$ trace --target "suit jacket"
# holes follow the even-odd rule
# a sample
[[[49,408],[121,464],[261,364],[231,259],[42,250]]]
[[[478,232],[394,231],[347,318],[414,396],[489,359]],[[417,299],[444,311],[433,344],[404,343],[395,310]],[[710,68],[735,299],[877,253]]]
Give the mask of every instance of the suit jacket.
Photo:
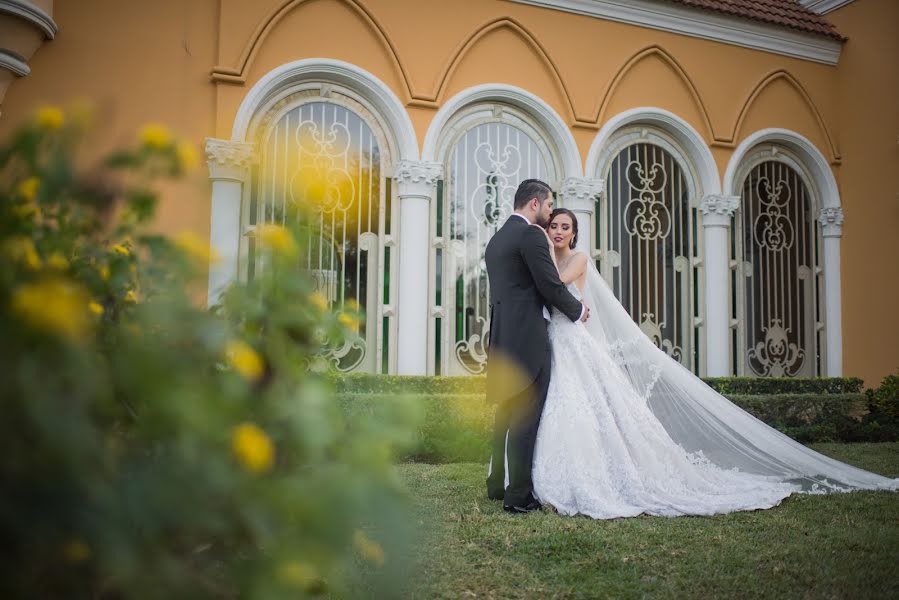
[[[546,236],[538,227],[534,227],[518,216],[511,216],[489,241],[485,254],[491,297],[488,373],[488,397],[495,401],[518,392],[534,380],[546,364],[549,351],[547,328],[543,315],[543,306],[555,307],[574,322],[580,318],[583,306],[568,290],[561,280],[550,255]],[[519,371],[525,378],[509,377],[504,365],[498,363],[507,361]]]

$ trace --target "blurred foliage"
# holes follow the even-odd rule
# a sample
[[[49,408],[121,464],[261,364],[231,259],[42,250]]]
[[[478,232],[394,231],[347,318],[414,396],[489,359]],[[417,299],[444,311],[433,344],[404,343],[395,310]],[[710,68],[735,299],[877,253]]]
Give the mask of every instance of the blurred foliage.
[[[156,204],[155,182],[180,176],[197,164],[196,150],[158,124],[143,128],[135,145],[83,170],[74,164],[88,119],[48,106],[0,148],[0,378],[0,425],[4,451],[0,457],[0,534],[3,538],[0,589],[4,598],[293,598],[321,595],[338,597],[364,590],[374,596],[392,596],[403,569],[406,499],[391,467],[395,455],[411,438],[415,416],[401,405],[378,419],[349,421],[337,405],[329,379],[316,374],[318,340],[347,335],[360,314],[330,312],[313,292],[311,280],[296,267],[301,232],[277,227],[256,233],[269,266],[252,283],[232,285],[220,306],[208,311],[192,302],[187,291],[214,258],[203,240],[187,232],[168,238],[145,231]]]

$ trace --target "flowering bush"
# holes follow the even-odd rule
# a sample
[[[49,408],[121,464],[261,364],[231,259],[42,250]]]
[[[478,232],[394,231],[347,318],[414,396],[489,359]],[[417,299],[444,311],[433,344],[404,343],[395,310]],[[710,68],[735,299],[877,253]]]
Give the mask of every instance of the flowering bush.
[[[249,285],[233,285],[221,306],[206,312],[188,298],[189,282],[213,259],[205,242],[187,232],[170,239],[144,231],[157,199],[152,186],[159,177],[176,177],[196,165],[196,151],[158,124],[145,127],[136,145],[83,172],[72,161],[83,129],[61,110],[45,108],[0,150],[0,416],[4,452],[0,458],[0,534],[3,538],[2,597],[177,598],[340,596],[363,588],[375,595],[394,593],[389,586],[402,571],[403,496],[390,467],[397,446],[406,442],[413,423],[403,409],[375,421],[346,422],[326,381],[311,372],[319,338],[339,335],[358,315],[330,313],[297,265],[300,232],[270,227],[258,235],[271,267]]]

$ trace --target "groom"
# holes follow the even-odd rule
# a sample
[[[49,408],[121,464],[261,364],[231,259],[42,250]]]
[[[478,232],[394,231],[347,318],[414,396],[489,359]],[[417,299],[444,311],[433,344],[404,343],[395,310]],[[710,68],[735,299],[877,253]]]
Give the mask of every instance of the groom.
[[[491,316],[487,378],[487,401],[497,404],[490,465],[487,481],[488,498],[503,500],[505,510],[511,512],[533,512],[541,506],[534,496],[531,471],[537,431],[550,380],[551,355],[547,330],[550,306],[556,308],[573,321],[588,319],[589,309],[571,295],[561,280],[551,257],[547,238],[542,228],[548,224],[553,205],[552,193],[548,185],[540,180],[528,179],[519,185],[514,198],[514,212],[488,243],[485,254],[491,298]],[[509,487],[504,486],[506,461],[509,469]]]

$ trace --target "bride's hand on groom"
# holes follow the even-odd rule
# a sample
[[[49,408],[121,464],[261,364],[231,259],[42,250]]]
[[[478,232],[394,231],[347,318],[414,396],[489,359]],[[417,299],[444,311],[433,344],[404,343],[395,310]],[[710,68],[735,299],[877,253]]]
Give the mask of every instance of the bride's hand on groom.
[[[590,311],[589,307],[582,302],[583,309],[580,321],[583,322],[587,322],[590,316]]]

